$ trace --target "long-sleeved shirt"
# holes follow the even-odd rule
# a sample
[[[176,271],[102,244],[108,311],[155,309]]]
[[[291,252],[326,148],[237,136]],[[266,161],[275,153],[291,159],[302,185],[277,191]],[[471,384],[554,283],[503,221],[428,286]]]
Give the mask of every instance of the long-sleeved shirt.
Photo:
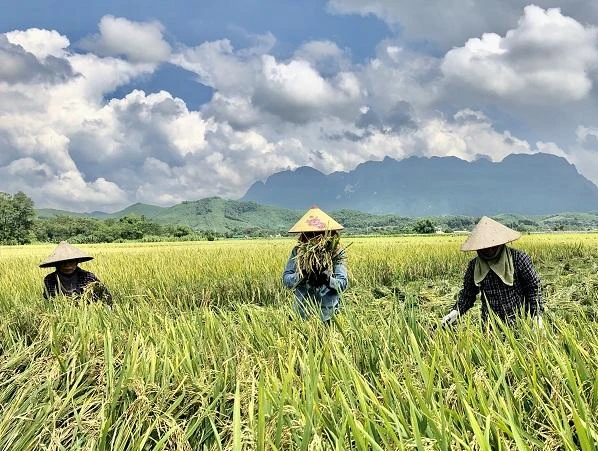
[[[44,291],[43,295],[45,299],[61,295],[72,297],[80,296],[88,285],[95,282],[101,283],[97,277],[92,273],[77,267],[74,273],[68,276],[63,275],[56,271],[47,275],[44,279]],[[102,294],[101,299],[111,303],[112,296],[106,287],[102,285]],[[94,300],[100,300],[100,296],[94,293],[92,296]]]
[[[297,247],[294,247],[291,253],[285,268],[282,279],[284,284],[287,288],[294,289],[296,301],[295,308],[304,319],[309,312],[309,308],[314,306],[319,306],[321,319],[325,321],[331,319],[339,307],[339,294],[348,288],[348,280],[344,254],[334,266],[328,285],[312,286],[306,279],[302,279],[297,270],[296,261]]]
[[[539,275],[535,269],[529,255],[521,250],[511,249],[514,267],[514,281],[512,286],[505,284],[491,269],[478,287],[474,281],[474,269],[476,262],[475,258],[469,262],[464,278],[463,287],[453,308],[462,315],[474,305],[478,293],[482,292],[482,300],[481,315],[484,322],[488,319],[489,308],[503,321],[510,322],[520,313],[524,313],[534,316],[541,315],[544,310],[541,288],[541,283]]]

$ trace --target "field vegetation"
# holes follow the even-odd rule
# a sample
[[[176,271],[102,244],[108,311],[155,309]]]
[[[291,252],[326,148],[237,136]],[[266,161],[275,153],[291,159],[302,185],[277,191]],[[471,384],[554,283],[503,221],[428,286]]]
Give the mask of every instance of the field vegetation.
[[[490,332],[480,328],[478,307],[451,330],[436,329],[439,319],[453,305],[469,255],[458,250],[463,237],[343,238],[342,244],[352,243],[347,252],[351,287],[343,296],[344,310],[328,329],[316,318],[301,322],[292,312],[292,293],[281,286],[281,273],[294,242],[288,239],[183,243],[139,243],[84,246],[97,259],[81,266],[97,274],[114,294],[114,306],[63,299],[47,302],[41,298],[41,280],[47,271],[36,267],[53,246],[0,247],[0,449],[179,450],[319,449],[398,450],[416,449],[445,450],[593,450],[598,442],[598,234],[568,234],[526,236],[514,245],[530,253],[542,277],[547,310],[544,333],[532,329],[524,320],[513,330],[496,325]]]

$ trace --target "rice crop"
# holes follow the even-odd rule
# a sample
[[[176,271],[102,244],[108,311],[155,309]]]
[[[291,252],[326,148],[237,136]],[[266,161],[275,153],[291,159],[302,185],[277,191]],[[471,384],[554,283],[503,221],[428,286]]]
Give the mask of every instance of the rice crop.
[[[496,323],[490,332],[481,328],[477,306],[452,331],[435,328],[454,302],[470,255],[459,252],[460,236],[377,238],[342,238],[342,243],[352,243],[347,253],[351,287],[343,294],[343,310],[327,328],[316,318],[301,321],[292,313],[292,292],[283,288],[280,278],[294,240],[274,240],[125,244],[82,246],[97,258],[81,266],[95,273],[113,293],[113,305],[59,298],[50,302],[42,300],[42,280],[47,271],[36,267],[53,246],[0,247],[0,450],[343,450],[594,450],[598,441],[598,322],[598,235],[594,234],[528,235],[514,245],[529,252],[542,277],[546,308],[544,332],[534,330],[526,320],[509,330]]]
[[[345,247],[340,247],[340,236],[336,233],[327,232],[318,234],[308,239],[300,240],[297,245],[296,260],[296,267],[300,277],[305,277],[311,275],[316,275],[321,274],[327,271],[332,272],[335,265],[339,263],[344,259],[346,254]]]

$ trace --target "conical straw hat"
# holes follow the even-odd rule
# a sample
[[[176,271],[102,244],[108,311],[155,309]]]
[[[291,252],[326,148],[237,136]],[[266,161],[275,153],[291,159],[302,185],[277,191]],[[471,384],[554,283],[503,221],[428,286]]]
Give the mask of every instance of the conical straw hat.
[[[330,231],[337,230],[341,230],[345,228],[316,206],[313,206],[289,231],[289,233],[314,232]]]
[[[471,251],[483,249],[508,243],[516,240],[522,237],[520,233],[503,225],[496,221],[488,217],[484,216],[475,227],[468,238],[463,244],[461,248],[462,251]]]
[[[94,258],[79,249],[69,244],[65,241],[64,241],[59,243],[59,244],[46,260],[39,265],[42,268],[57,266],[58,263],[69,261],[73,261],[82,262],[91,260]]]

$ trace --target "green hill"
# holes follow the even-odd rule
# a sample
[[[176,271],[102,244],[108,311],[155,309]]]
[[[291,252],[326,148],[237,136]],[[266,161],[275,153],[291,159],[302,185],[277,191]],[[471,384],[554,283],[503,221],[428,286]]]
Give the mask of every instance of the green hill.
[[[78,218],[115,219],[133,215],[142,216],[159,223],[165,224],[186,225],[197,231],[205,231],[209,230],[219,233],[225,233],[230,232],[242,234],[253,233],[260,230],[272,232],[283,232],[287,230],[298,220],[302,213],[277,207],[263,206],[253,202],[249,202],[223,199],[218,197],[213,197],[194,201],[185,201],[171,207],[161,207],[147,204],[137,203],[115,213],[76,213],[53,209],[38,209],[37,214],[40,219],[48,219],[60,216],[66,216]]]
[[[303,212],[271,206],[264,206],[251,201],[228,200],[216,197],[212,197],[194,201],[186,201],[170,207],[162,207],[139,203],[110,214],[101,212],[85,213],[74,213],[60,210],[44,209],[36,210],[40,219],[49,219],[59,216],[68,216],[76,218],[117,219],[127,216],[143,216],[149,220],[162,224],[186,225],[197,231],[209,231],[220,234],[253,235],[264,233],[273,234],[284,234],[299,218]],[[493,217],[504,224],[522,231],[587,230],[598,230],[598,212],[592,213],[564,213],[540,216],[528,216],[512,214],[497,215]],[[391,233],[411,233],[419,219],[391,214],[379,215],[344,209],[330,212],[332,216],[345,226],[347,232],[352,233],[380,234]],[[445,215],[428,217],[437,230],[471,230],[479,218],[471,216]]]
[[[109,217],[118,218],[131,215],[135,215],[144,216],[151,219],[157,218],[169,208],[162,207],[146,204],[140,203],[136,203],[124,209],[114,213],[106,215]]]
[[[37,217],[43,219],[54,218],[58,216],[66,216],[78,218],[89,218],[104,219],[110,217],[110,214],[102,212],[90,212],[84,213],[72,212],[63,210],[46,208],[36,209]]]
[[[218,232],[245,232],[258,229],[274,231],[287,229],[300,218],[301,213],[276,207],[263,206],[253,202],[246,202],[213,197],[195,201],[186,201],[166,209],[158,215],[151,218],[161,223],[186,224],[196,230],[212,230]]]

